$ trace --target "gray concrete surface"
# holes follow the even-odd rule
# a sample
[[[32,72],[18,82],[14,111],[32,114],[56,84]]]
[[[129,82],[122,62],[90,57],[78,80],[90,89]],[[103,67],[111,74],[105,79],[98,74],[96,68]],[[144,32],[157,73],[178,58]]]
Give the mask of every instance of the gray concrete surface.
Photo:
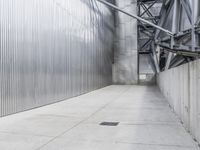
[[[166,71],[159,74],[157,82],[163,94],[169,102],[171,106],[184,124],[185,127],[200,144],[200,105],[199,101],[200,95],[200,60],[198,60],[193,62],[189,63],[183,65]]]
[[[119,86],[111,86],[71,99],[55,104],[5,117],[0,119],[0,150],[113,150],[111,149],[120,150],[198,150],[197,144],[192,139],[190,135],[185,130],[169,107],[168,103],[160,93],[157,87],[151,86],[127,86],[129,85]],[[119,126],[100,126],[99,124],[104,121],[111,122],[119,122]]]
[[[146,54],[140,54],[139,57],[139,84],[154,85],[156,85],[156,69],[153,65],[153,61],[150,55],[148,54],[144,55]]]
[[[138,63],[137,32],[137,20],[130,17],[119,12],[116,12],[116,31],[114,51],[114,55],[113,74],[113,83],[118,84],[137,84],[138,82]],[[133,14],[137,14],[137,4],[136,0],[116,0],[116,5],[122,9],[128,12]]]

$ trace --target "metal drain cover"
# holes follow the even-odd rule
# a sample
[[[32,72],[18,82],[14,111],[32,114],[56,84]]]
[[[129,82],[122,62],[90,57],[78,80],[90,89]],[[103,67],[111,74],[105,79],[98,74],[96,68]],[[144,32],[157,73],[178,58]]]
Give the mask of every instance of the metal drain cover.
[[[105,126],[116,126],[120,123],[118,122],[103,122],[101,123],[100,124],[100,125]]]

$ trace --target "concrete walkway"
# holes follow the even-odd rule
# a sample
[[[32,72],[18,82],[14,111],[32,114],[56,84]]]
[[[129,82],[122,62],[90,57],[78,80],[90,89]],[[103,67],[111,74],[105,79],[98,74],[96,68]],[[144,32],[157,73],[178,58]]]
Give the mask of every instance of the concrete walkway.
[[[92,92],[88,94],[55,104],[29,111],[6,117],[0,119],[0,150],[198,150],[197,144],[193,141],[191,136],[186,132],[176,117],[170,109],[167,103],[156,87],[140,86],[111,86]],[[99,125],[103,122],[119,122],[118,126],[113,126]]]

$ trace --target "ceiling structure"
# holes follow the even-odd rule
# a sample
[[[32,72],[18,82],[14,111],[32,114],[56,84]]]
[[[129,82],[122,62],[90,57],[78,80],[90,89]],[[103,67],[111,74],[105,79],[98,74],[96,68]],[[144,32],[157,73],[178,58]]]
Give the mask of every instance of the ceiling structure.
[[[200,13],[199,9],[200,3],[198,0],[138,0],[138,16],[139,16],[163,28],[172,32],[174,36],[170,36],[164,32],[154,27],[139,21],[138,24],[138,32],[139,36],[138,40],[139,46],[139,54],[149,54],[153,58],[154,62],[157,72],[165,70],[199,58],[200,54],[199,39],[199,33]]]
[[[192,61],[200,57],[200,43],[199,39],[200,29],[200,0],[138,0],[138,16],[129,13],[122,10],[116,6],[104,0],[96,0],[123,13],[138,20],[138,45],[139,55],[150,55],[153,63],[155,67],[156,72],[158,72],[174,67],[178,66],[184,63]]]

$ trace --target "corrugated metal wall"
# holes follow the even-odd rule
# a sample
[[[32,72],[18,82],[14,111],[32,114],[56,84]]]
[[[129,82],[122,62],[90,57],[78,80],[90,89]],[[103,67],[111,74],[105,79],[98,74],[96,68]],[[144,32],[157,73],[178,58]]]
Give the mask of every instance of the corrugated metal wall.
[[[48,104],[59,101],[106,86],[112,83],[112,58],[113,36],[113,16],[111,10],[100,4],[96,4],[90,0],[0,0],[0,83],[1,87],[0,94],[0,115],[3,116]]]

